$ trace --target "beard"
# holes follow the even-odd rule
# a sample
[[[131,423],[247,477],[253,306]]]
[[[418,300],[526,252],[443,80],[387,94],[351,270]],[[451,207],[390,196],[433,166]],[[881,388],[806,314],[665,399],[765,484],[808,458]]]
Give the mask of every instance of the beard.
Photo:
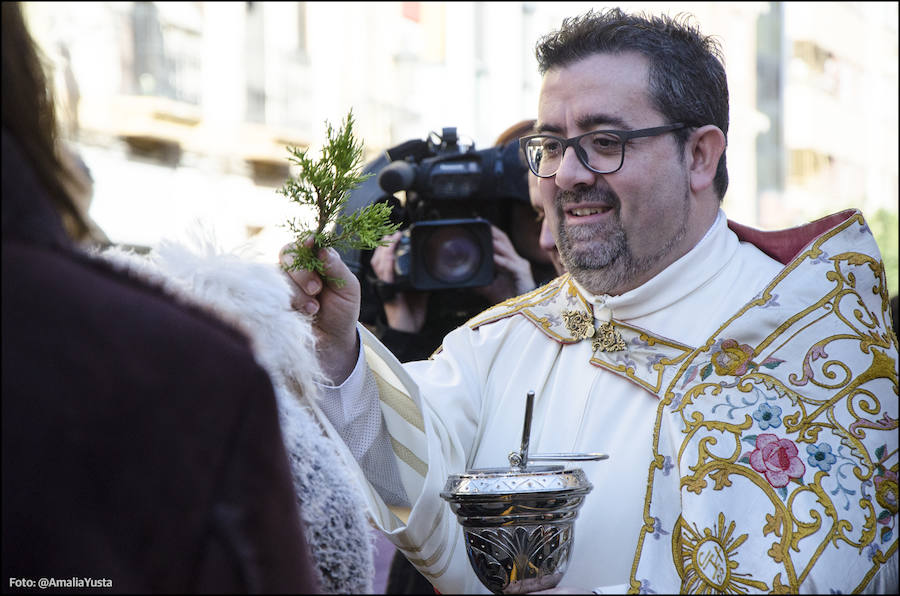
[[[584,191],[560,191],[555,200],[559,224],[557,241],[560,257],[573,277],[587,289],[596,295],[622,293],[621,288],[634,288],[634,282],[670,254],[686,235],[690,214],[689,190],[686,182],[683,194],[682,217],[674,233],[652,253],[637,258],[632,251],[627,233],[621,221],[621,201],[612,190],[594,187]],[[602,203],[612,209],[612,217],[603,223],[570,227],[566,225],[565,209],[582,202]]]

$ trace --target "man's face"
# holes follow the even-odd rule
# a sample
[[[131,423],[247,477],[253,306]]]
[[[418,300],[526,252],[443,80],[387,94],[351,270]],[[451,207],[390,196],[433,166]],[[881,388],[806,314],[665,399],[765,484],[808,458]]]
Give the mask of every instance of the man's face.
[[[596,174],[581,164],[572,148],[567,149],[556,176],[539,179],[538,186],[548,225],[555,235],[562,261],[579,282],[596,294],[621,294],[644,283],[687,252],[702,236],[710,222],[691,217],[694,208],[684,156],[673,133],[633,139],[626,144],[624,165],[612,174]],[[637,53],[595,54],[562,68],[550,70],[545,74],[539,101],[537,131],[568,138],[597,129],[622,130],[642,129],[669,124],[652,106],[648,90],[648,69],[646,59]]]
[[[538,246],[547,256],[552,264],[558,276],[565,272],[565,267],[562,263],[556,243],[556,239],[550,227],[545,215],[545,206],[541,198],[539,186],[539,178],[530,172],[527,172],[530,201],[537,220],[540,224],[540,229],[538,239]]]
[[[561,274],[556,264],[560,261],[555,250],[555,242],[552,236],[546,231],[546,227],[533,208],[534,204],[533,200],[530,206],[518,201],[510,201],[510,224],[508,234],[515,250],[520,256],[528,260],[530,264],[534,280],[538,285],[542,285]],[[553,252],[549,251],[545,245],[545,231],[550,244],[554,248]]]

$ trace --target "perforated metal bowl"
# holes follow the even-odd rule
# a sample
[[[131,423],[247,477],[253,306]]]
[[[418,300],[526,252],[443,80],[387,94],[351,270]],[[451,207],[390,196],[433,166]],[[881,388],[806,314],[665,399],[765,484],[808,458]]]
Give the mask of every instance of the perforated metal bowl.
[[[566,469],[558,466],[549,466],[474,469],[462,474],[449,476],[441,496],[449,503],[463,529],[467,553],[471,566],[482,583],[494,593],[518,594],[552,588],[558,584],[567,569],[574,538],[574,521],[585,497],[593,488],[581,469]]]

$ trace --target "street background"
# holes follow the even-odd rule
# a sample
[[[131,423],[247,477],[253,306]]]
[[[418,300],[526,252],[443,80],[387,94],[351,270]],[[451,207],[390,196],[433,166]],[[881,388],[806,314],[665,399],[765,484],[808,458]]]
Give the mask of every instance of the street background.
[[[452,127],[482,150],[512,123],[535,116],[540,83],[533,51],[536,40],[569,16],[611,4],[567,2],[25,2],[27,20],[52,63],[67,140],[85,162],[96,184],[90,214],[114,242],[142,246],[180,236],[199,219],[228,247],[249,241],[269,261],[290,238],[283,224],[287,217],[305,216],[275,191],[290,173],[285,145],[309,147],[315,155],[324,138],[326,120],[337,126],[352,108],[368,162],[398,143]],[[723,206],[731,219],[766,230],[791,227],[842,209],[859,207],[872,225],[885,256],[892,296],[897,293],[898,131],[898,4],[893,2],[621,2],[624,10],[692,14],[704,32],[717,36],[723,48],[731,95],[728,160],[731,183]]]

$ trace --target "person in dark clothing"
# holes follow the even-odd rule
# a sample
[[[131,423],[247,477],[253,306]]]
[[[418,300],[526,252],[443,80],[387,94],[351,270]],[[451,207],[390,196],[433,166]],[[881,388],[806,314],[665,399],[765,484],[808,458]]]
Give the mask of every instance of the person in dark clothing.
[[[376,291],[376,285],[368,281],[374,277],[381,283],[391,284],[394,280],[394,255],[400,232],[386,238],[388,244],[367,252],[363,259],[363,298],[360,321],[370,326],[377,337],[403,362],[427,358],[438,346],[447,333],[483,310],[499,302],[532,290],[550,281],[563,272],[555,255],[555,245],[551,239],[548,246],[544,245],[541,207],[532,198],[531,202],[527,196],[494,196],[484,202],[496,205],[496,225],[491,225],[494,252],[495,279],[490,285],[473,288],[454,288],[428,292],[412,290]],[[498,137],[494,145],[498,149],[518,142],[518,138],[531,131],[534,120],[524,120],[511,126]],[[517,171],[510,172],[511,176],[520,175],[525,179],[531,175],[523,161]]]
[[[318,591],[298,511],[269,376],[255,360],[246,337],[205,311],[177,302],[161,290],[85,253],[76,242],[88,229],[68,190],[73,180],[59,157],[52,101],[36,48],[25,26],[18,3],[2,3],[2,473],[2,582],[6,589],[29,588],[39,577],[61,582],[47,587],[85,592],[97,587],[118,593],[273,592],[309,593]]]

